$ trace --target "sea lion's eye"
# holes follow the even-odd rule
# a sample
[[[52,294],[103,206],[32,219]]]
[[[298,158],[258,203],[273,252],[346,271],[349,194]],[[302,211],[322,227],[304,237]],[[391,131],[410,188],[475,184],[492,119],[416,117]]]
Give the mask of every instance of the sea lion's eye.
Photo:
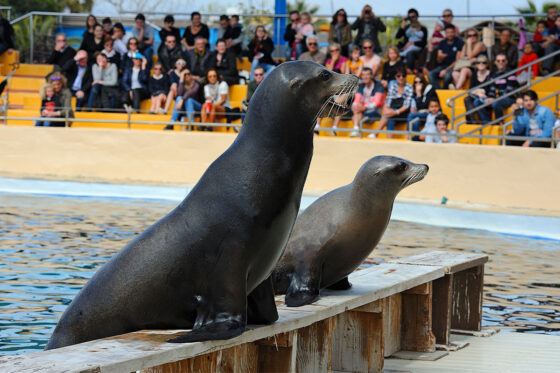
[[[401,172],[406,170],[407,166],[408,165],[404,162],[399,162],[399,164],[395,167],[396,171]]]
[[[319,76],[321,79],[326,81],[327,80],[331,77],[332,74],[328,71],[326,70],[322,70],[319,74]]]

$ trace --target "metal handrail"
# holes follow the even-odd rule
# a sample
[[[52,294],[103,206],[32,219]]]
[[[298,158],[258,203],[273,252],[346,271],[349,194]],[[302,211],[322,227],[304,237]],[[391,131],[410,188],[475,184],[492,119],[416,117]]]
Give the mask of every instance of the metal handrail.
[[[531,68],[532,66],[550,58],[554,58],[555,56],[560,55],[560,50],[558,50],[521,67],[506,72],[490,80],[447,99],[446,103],[452,110],[452,115],[451,122],[454,126],[457,119],[461,118],[474,113],[479,110],[492,105],[492,103],[486,103],[457,116],[455,116],[455,101],[460,98],[469,94],[476,90],[493,84],[498,80],[508,77],[520,71]],[[533,82],[532,82],[530,78],[526,84],[511,92],[502,96],[497,100],[505,98],[522,91],[526,88],[530,88],[531,86],[560,73],[560,70],[556,70],[546,75]]]

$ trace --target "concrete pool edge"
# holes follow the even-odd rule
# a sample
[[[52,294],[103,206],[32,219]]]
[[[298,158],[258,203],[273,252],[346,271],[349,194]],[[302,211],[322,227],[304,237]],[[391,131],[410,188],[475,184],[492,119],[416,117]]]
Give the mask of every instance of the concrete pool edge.
[[[560,217],[489,211],[480,211],[481,206],[476,206],[472,211],[466,203],[456,206],[441,205],[435,201],[423,200],[403,199],[396,200],[391,219],[396,220],[444,227],[485,230],[498,233],[516,235],[547,239],[560,240],[560,232],[557,228],[560,224]],[[152,200],[181,201],[191,189],[187,187],[132,185],[97,183],[87,183],[71,181],[58,181],[31,179],[0,178],[0,193],[9,194],[38,195],[46,195],[66,197],[79,197]],[[305,193],[300,207],[304,209],[316,199],[318,195]]]

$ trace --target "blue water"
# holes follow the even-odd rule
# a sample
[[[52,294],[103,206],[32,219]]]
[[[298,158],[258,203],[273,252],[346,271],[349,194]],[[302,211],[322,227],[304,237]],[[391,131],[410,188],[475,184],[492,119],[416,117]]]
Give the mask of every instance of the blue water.
[[[43,349],[60,315],[78,291],[100,266],[134,237],[174,208],[177,201],[165,201],[20,195],[16,194],[0,194],[0,355],[25,353]],[[557,274],[560,263],[560,241],[536,239],[493,233],[481,230],[435,227],[422,224],[392,221],[379,246],[366,262],[366,266],[396,258],[438,249],[488,253],[490,260],[486,267],[483,326],[498,327],[505,331],[519,331],[560,335],[560,279]]]

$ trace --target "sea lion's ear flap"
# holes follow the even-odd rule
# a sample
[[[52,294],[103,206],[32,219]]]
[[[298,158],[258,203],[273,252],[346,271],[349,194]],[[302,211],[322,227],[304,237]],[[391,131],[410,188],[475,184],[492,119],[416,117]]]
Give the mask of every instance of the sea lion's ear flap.
[[[300,88],[302,86],[303,82],[300,78],[294,78],[289,82],[289,86],[291,90],[295,90]]]

